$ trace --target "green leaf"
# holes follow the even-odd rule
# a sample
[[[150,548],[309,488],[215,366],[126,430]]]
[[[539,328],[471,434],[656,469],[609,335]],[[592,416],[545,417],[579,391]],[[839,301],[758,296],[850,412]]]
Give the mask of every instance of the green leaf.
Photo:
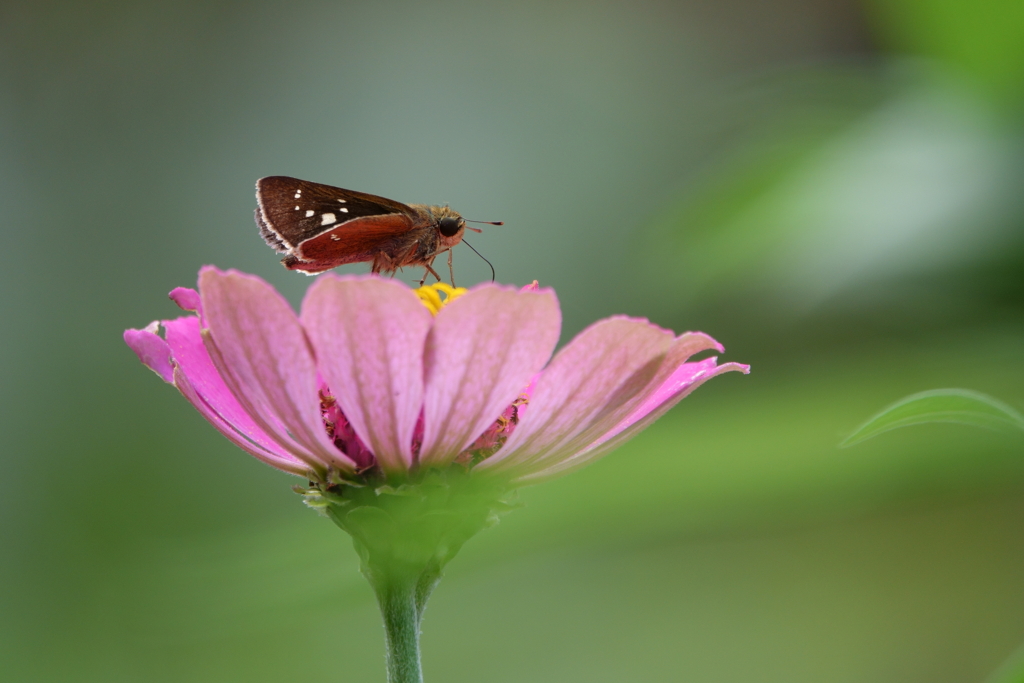
[[[1009,406],[996,399],[981,393],[964,389],[937,389],[910,395],[891,405],[870,419],[840,444],[841,447],[848,447],[889,430],[914,425],[939,422],[964,424],[1004,431],[1024,430],[1024,416]]]

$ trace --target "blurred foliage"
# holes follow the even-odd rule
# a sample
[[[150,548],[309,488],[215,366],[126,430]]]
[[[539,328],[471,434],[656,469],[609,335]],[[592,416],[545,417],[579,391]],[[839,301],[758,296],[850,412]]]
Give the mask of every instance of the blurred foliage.
[[[983,105],[934,74],[911,68],[904,72],[879,74],[878,101],[865,103],[852,98],[833,111],[811,102],[794,101],[780,118],[796,122],[793,128],[774,126],[753,130],[754,142],[742,144],[743,154],[706,173],[702,181],[687,186],[670,209],[645,232],[634,257],[644,284],[679,293],[650,304],[652,315],[676,323],[696,317],[717,324],[804,330],[826,336],[838,320],[856,319],[863,324],[843,327],[847,338],[874,337],[902,328],[911,334],[1022,318],[1019,278],[1022,204],[1018,190],[1024,171],[1017,129],[996,126]],[[829,347],[837,340],[819,339]]]
[[[880,40],[889,48],[905,55],[939,60],[958,72],[962,77],[1001,105],[1011,106],[1019,116],[1024,97],[1024,41],[1020,40],[1024,24],[1024,5],[1013,0],[982,0],[978,2],[963,2],[959,0],[869,0],[866,4]]]
[[[1021,683],[1024,679],[1024,647],[1017,650],[991,677],[986,680],[986,683]]]
[[[202,262],[257,272],[297,302],[309,281],[282,270],[252,225],[252,183],[261,175],[289,174],[409,201],[449,202],[466,216],[507,221],[473,240],[506,281],[555,285],[565,314],[564,340],[598,317],[621,312],[712,334],[754,372],[711,382],[623,450],[568,478],[522,491],[524,506],[464,548],[427,610],[424,638],[426,680],[563,681],[983,681],[1024,639],[1024,467],[1019,438],[956,425],[892,432],[848,451],[835,446],[880,405],[934,386],[968,386],[1022,407],[1024,325],[1021,86],[1024,37],[1019,2],[889,1],[550,4],[189,2],[159,5],[13,1],[0,6],[0,289],[0,428],[6,439],[0,458],[0,662],[11,681],[170,681],[383,680],[380,620],[347,538],[301,505],[288,478],[237,453],[120,344],[121,329],[178,313],[163,293],[192,281]],[[454,256],[461,285],[489,278],[486,266],[465,249]]]

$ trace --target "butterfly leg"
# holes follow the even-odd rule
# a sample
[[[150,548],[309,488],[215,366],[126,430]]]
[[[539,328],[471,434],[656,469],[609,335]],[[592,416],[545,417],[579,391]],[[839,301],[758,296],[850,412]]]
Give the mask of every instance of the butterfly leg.
[[[453,250],[448,248],[448,260],[447,258],[450,274],[451,282],[453,287],[457,287],[454,280],[453,261],[452,263],[453,255]]]
[[[422,265],[424,266],[425,270],[423,277],[420,282],[420,286],[423,286],[428,274],[432,274],[436,278],[438,282],[441,282],[441,279],[431,265],[433,261],[432,257],[429,262],[424,262]]]

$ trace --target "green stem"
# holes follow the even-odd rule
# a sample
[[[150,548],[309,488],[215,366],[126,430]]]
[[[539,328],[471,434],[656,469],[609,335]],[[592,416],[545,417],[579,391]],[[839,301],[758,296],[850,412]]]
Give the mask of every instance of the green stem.
[[[469,538],[494,522],[498,514],[512,508],[505,498],[511,493],[504,482],[477,481],[459,468],[442,472],[430,471],[414,482],[364,482],[371,485],[344,483],[321,483],[298,489],[308,504],[327,516],[352,537],[353,545],[361,560],[361,569],[376,593],[385,627],[387,655],[388,683],[422,683],[419,643],[419,628],[428,598],[440,579],[443,568]]]
[[[377,596],[384,622],[386,639],[386,660],[388,676],[388,683],[422,683],[419,643],[421,612],[417,587],[418,577],[394,578],[381,582],[376,587]]]

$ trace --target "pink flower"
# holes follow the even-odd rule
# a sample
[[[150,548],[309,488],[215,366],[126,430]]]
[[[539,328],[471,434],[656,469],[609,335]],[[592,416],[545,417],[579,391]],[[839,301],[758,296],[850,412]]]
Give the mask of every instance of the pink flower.
[[[198,291],[178,287],[169,296],[192,315],[125,331],[124,339],[144,364],[178,388],[188,401],[232,442],[269,465],[317,482],[352,481],[368,477],[398,482],[432,469],[460,467],[517,484],[547,479],[586,464],[628,440],[708,379],[727,371],[749,372],[748,366],[735,363],[717,365],[715,357],[688,363],[693,354],[723,347],[702,332],[677,336],[644,320],[618,316],[595,322],[551,358],[560,333],[561,313],[553,290],[531,286],[519,290],[487,283],[465,292],[439,288],[415,291],[397,281],[371,276],[320,276],[308,290],[298,315],[272,286],[254,276],[205,266],[200,272]],[[450,292],[442,306],[437,289]]]

